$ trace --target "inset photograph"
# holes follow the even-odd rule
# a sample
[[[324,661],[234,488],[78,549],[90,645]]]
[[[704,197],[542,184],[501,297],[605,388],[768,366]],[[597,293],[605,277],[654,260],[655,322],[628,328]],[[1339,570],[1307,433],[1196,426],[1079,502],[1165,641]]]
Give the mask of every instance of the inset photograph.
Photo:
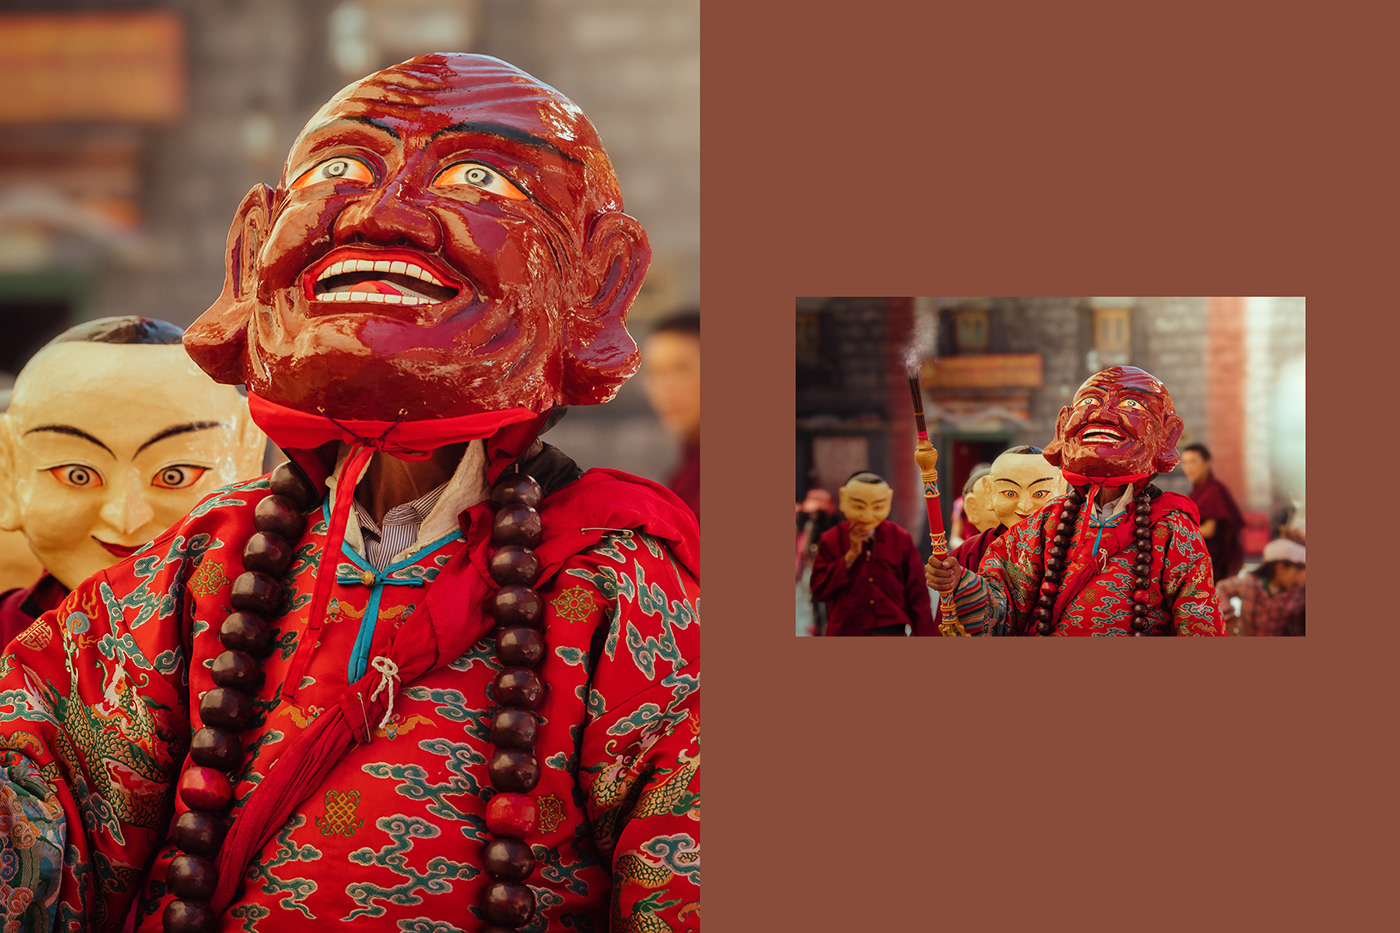
[[[817,297],[796,299],[796,634],[800,636],[1224,636],[1300,636],[1305,634],[1305,299],[1301,297]]]

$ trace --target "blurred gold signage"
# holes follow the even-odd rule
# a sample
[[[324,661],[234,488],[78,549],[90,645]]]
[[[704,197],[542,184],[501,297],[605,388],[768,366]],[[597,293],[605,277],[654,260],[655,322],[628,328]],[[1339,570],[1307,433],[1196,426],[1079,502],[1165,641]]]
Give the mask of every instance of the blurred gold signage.
[[[1004,354],[1002,355],[950,356],[935,360],[925,360],[922,365],[921,380],[923,386],[930,389],[947,388],[1037,388],[1043,386],[1043,363],[1041,354]]]
[[[178,119],[185,106],[184,30],[180,18],[167,11],[147,11],[127,13],[79,13],[0,16],[0,83],[0,123],[56,123],[87,120],[151,123]]]

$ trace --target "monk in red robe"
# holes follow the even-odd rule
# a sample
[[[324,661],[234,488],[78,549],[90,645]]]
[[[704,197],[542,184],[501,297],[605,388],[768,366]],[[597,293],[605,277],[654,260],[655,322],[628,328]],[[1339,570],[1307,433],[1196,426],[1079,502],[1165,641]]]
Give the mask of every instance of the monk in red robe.
[[[919,554],[909,533],[887,521],[892,503],[892,488],[877,474],[862,472],[853,476],[840,490],[839,506],[846,519],[822,534],[812,568],[811,589],[814,597],[827,602],[828,620],[824,635],[872,636],[936,635],[937,630],[931,606],[931,599],[920,572]]]
[[[88,580],[0,654],[0,895],[20,929],[246,930],[274,933],[336,926],[383,931],[696,929],[699,910],[698,532],[692,512],[664,487],[611,470],[584,471],[537,437],[560,406],[608,401],[639,361],[623,322],[650,258],[643,228],[622,211],[619,188],[596,131],[576,104],[524,72],[487,56],[432,54],[351,84],[313,116],[294,144],[276,189],[256,185],[240,206],[229,235],[223,295],[186,334],[186,350],[218,381],[248,384],[252,414],[293,460],[264,477],[220,489],[136,556]]]
[[[1244,527],[1243,516],[1227,487],[1216,478],[1211,468],[1210,450],[1202,444],[1192,444],[1182,450],[1181,468],[1192,484],[1190,495],[1202,518],[1200,531],[1212,561],[1214,582],[1237,575],[1243,565],[1243,549],[1241,543],[1241,534]]]
[[[925,569],[929,587],[954,594],[960,620],[982,625],[982,635],[1224,635],[1212,582],[1210,561],[1199,534],[1197,513],[1190,499],[1152,487],[1150,479],[1178,463],[1177,444],[1183,427],[1164,384],[1136,367],[1113,367],[1088,378],[1057,419],[1055,440],[1044,450],[1045,459],[1060,470],[1072,489],[992,543],[977,572],[963,570],[953,558],[930,558]]]

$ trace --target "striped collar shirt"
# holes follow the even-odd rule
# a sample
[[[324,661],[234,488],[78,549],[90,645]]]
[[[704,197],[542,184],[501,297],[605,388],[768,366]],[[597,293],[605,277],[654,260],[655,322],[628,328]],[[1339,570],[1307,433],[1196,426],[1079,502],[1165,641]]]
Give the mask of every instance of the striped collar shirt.
[[[382,525],[377,525],[367,509],[357,499],[353,504],[364,545],[364,555],[369,564],[379,571],[385,570],[395,556],[415,545],[421,525],[447,489],[448,483],[444,484],[411,501],[393,507],[384,516]]]

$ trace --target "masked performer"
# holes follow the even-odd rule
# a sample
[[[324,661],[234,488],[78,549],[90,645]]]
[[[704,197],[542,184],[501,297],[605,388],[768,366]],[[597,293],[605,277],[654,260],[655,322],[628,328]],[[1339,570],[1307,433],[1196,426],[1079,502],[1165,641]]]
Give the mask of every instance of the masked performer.
[[[1154,474],[1172,469],[1180,457],[1175,447],[1183,428],[1164,384],[1135,367],[1112,367],[1089,378],[1058,416],[1055,439],[1044,451],[1045,460],[1060,468],[1072,491],[1020,523],[990,546],[977,572],[963,571],[956,561],[930,559],[926,568],[928,585],[941,592],[953,591],[963,623],[981,624],[983,635],[1120,635],[1137,634],[1220,635],[1224,633],[1212,585],[1210,561],[1198,532],[1196,506],[1187,498],[1149,485]]]
[[[989,513],[996,523],[993,527],[975,534],[959,545],[952,555],[963,568],[976,571],[985,552],[996,539],[1041,508],[1062,491],[1059,471],[1044,459],[1041,448],[1024,445],[1008,449],[999,455],[975,495],[977,503],[968,515]]]
[[[892,488],[875,473],[863,472],[853,475],[839,491],[839,508],[847,519],[822,534],[812,568],[811,589],[814,596],[828,603],[827,635],[904,635],[908,624],[916,636],[936,633],[930,599],[921,571],[918,553],[910,534],[887,521],[892,505]]]
[[[362,930],[684,929],[698,924],[698,534],[692,513],[663,487],[613,471],[582,471],[536,437],[556,405],[606,402],[637,367],[637,350],[623,323],[650,256],[644,231],[622,211],[618,185],[595,130],[575,104],[515,67],[481,56],[428,54],[343,89],[301,131],[276,190],[256,186],[240,206],[229,236],[224,294],[185,336],[187,350],[218,381],[248,383],[253,415],[295,462],[209,497],[144,552],[83,584],[0,655],[7,832],[0,840],[0,892],[24,929],[115,929],[134,900],[137,930],[302,930],[345,921]]]
[[[0,418],[0,528],[21,531],[46,570],[35,585],[0,595],[0,645],[6,644],[44,612],[55,608],[79,582],[133,553],[181,517],[214,488],[260,474],[265,438],[249,417],[247,405],[235,388],[215,383],[193,363],[181,345],[182,330],[171,323],[130,316],[95,320],[69,329],[40,350],[19,373],[8,412]]]

